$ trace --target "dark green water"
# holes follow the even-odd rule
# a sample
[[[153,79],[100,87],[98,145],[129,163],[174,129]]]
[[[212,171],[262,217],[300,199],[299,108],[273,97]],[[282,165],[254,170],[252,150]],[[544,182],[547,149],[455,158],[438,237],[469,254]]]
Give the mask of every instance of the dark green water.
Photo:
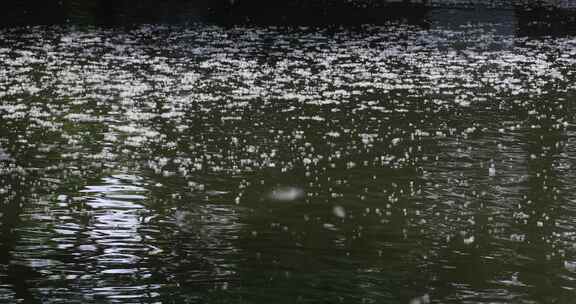
[[[573,168],[576,159],[575,94],[576,40],[572,37],[527,39],[503,32],[501,24],[451,28],[367,27],[355,30],[329,30],[200,26],[180,27],[142,26],[128,31],[61,27],[4,28],[0,34],[0,303],[573,303],[576,285],[576,174]]]

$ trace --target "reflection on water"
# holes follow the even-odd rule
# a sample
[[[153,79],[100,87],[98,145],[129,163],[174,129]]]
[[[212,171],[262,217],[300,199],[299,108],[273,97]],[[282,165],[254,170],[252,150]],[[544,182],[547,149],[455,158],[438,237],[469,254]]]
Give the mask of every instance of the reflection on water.
[[[201,25],[190,27],[144,26],[133,29],[16,28],[0,30],[0,302],[39,301],[50,303],[191,303],[195,302],[284,303],[306,302],[351,303],[569,303],[576,287],[574,176],[574,75],[576,42],[572,37],[532,39],[512,36],[504,24],[485,23],[473,26],[434,26],[429,30],[407,26],[369,27],[353,30],[311,30],[307,28],[229,28]]]
[[[576,3],[571,0],[541,0],[537,1],[517,0],[327,0],[291,0],[278,2],[261,0],[72,0],[48,1],[19,0],[0,3],[0,27],[11,26],[46,25],[95,25],[107,27],[128,27],[140,24],[191,24],[205,22],[221,25],[287,25],[300,26],[304,25],[343,26],[370,24],[385,25],[392,21],[400,21],[426,28],[437,23],[501,22],[513,19],[519,34],[523,36],[538,35],[563,35],[567,33],[576,34]]]

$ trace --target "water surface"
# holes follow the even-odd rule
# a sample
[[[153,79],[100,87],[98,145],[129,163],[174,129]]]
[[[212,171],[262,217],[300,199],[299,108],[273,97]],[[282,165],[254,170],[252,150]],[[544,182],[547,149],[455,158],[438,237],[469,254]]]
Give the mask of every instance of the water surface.
[[[318,29],[303,27],[140,26],[131,30],[66,27],[9,28],[0,31],[0,302],[87,303],[570,303],[576,287],[576,202],[574,170],[576,130],[574,120],[576,41],[573,37],[515,37],[513,32],[501,31],[503,24],[421,28],[405,26]]]

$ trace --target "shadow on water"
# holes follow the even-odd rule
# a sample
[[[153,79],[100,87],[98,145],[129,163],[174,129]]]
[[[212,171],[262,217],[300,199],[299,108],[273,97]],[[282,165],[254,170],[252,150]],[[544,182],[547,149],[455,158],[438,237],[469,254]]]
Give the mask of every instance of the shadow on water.
[[[13,293],[16,298],[32,303],[37,300],[30,289],[35,285],[34,281],[41,278],[41,274],[32,268],[25,260],[18,257],[18,244],[20,240],[19,229],[22,225],[21,217],[25,209],[30,203],[31,199],[38,190],[33,172],[28,172],[20,165],[21,160],[27,166],[25,159],[28,153],[35,153],[22,144],[13,145],[16,134],[8,131],[16,126],[4,121],[0,127],[0,256],[0,282],[10,289],[0,288],[1,298],[7,298],[7,293]]]
[[[566,158],[572,158],[574,152],[572,143],[572,127],[566,128],[561,125],[561,121],[573,121],[574,117],[573,106],[566,97],[555,94],[553,89],[545,101],[535,102],[532,111],[542,114],[538,117],[528,117],[533,128],[525,133],[525,156],[527,160],[527,188],[522,197],[520,214],[527,215],[518,221],[517,232],[525,241],[517,249],[519,259],[515,263],[525,270],[517,279],[531,286],[539,286],[542,292],[529,295],[542,302],[553,302],[568,303],[574,295],[566,287],[572,284],[565,275],[572,270],[564,261],[574,259],[574,253],[557,249],[570,241],[573,227],[566,227],[564,223],[573,221],[573,206],[574,176],[567,167]],[[533,273],[546,273],[548,276],[534,276]],[[556,286],[564,286],[560,293]]]
[[[518,36],[528,36],[532,37],[545,36],[551,36],[555,37],[572,35],[576,34],[576,9],[567,10],[557,9],[537,9],[539,8],[528,9],[520,8],[515,10],[515,17],[517,21]]]
[[[26,264],[22,264],[14,254],[17,249],[17,245],[19,237],[17,230],[21,226],[20,216],[24,207],[27,203],[26,198],[30,196],[30,193],[24,190],[30,187],[25,183],[26,177],[15,174],[7,174],[4,172],[0,174],[0,184],[2,185],[0,197],[0,212],[1,216],[0,227],[0,282],[5,286],[10,286],[15,297],[32,303],[34,297],[31,291],[33,284],[31,281],[38,279],[41,275]],[[12,165],[9,162],[0,160],[0,170],[6,170]],[[5,299],[7,290],[0,288],[0,292]]]
[[[473,177],[462,168],[455,167],[450,175],[472,180],[473,184],[452,188],[453,194],[464,193],[449,204],[454,207],[461,203],[474,209],[473,213],[462,212],[457,219],[446,218],[455,228],[446,245],[434,253],[435,259],[448,262],[441,265],[429,264],[423,272],[430,278],[431,298],[442,298],[444,303],[477,303],[485,301],[534,300],[541,302],[570,303],[572,295],[572,284],[567,274],[573,271],[571,264],[564,261],[574,259],[573,252],[560,249],[573,241],[573,224],[566,225],[574,217],[573,202],[573,175],[569,170],[574,151],[572,141],[573,128],[563,125],[563,121],[573,121],[572,105],[567,97],[552,93],[539,100],[533,100],[528,108],[516,109],[497,118],[502,121],[520,118],[529,127],[509,135],[501,135],[506,151],[500,145],[489,153],[488,148],[478,157],[485,157],[487,176],[483,178]],[[503,224],[497,218],[513,218],[510,223]],[[488,168],[495,163],[495,169],[492,176]],[[500,180],[496,185],[493,181],[494,177]],[[510,135],[516,139],[510,142]],[[459,184],[456,177],[454,184]]]
[[[383,24],[390,21],[403,20],[412,24],[426,25],[429,8],[426,4],[409,1],[386,3],[386,1],[325,1],[321,0],[311,1],[230,1],[226,0],[210,1],[173,0],[167,1],[139,0],[135,1],[91,0],[85,1],[79,0],[45,1],[40,4],[36,1],[27,0],[18,2],[12,1],[1,4],[2,18],[0,25],[8,26],[13,25],[80,24],[108,26],[122,26],[146,23],[188,24],[198,22],[207,22],[225,25],[249,24],[256,25],[342,25]]]
[[[214,10],[214,19],[217,23],[230,24],[282,25],[349,25],[372,24],[384,24],[391,21],[403,21],[410,24],[427,26],[430,7],[423,2],[407,1],[399,2],[373,1],[330,1],[324,0],[302,1],[250,1],[240,0],[231,2],[223,8]]]
[[[392,21],[400,21],[427,29],[431,26],[441,24],[445,27],[446,23],[464,25],[473,22],[495,22],[502,26],[514,26],[517,36],[564,36],[576,33],[576,13],[574,8],[539,4],[514,2],[515,5],[493,6],[480,4],[470,7],[450,2],[437,1],[432,5],[426,1],[333,1],[325,0],[303,1],[263,1],[230,0],[208,1],[175,0],[165,1],[141,0],[134,1],[92,0],[26,1],[8,1],[0,5],[0,26],[44,25],[57,24],[95,25],[109,27],[129,27],[139,24],[188,24],[202,22],[230,26],[244,25],[335,26],[350,26],[366,24],[386,24]]]
[[[127,0],[116,1],[112,0],[83,0],[39,1],[25,0],[23,1],[6,1],[0,5],[2,18],[0,22],[0,26],[44,25],[71,24],[109,26],[116,26],[149,23],[177,23],[182,24],[198,22],[204,20],[207,14],[207,5],[209,1],[170,0],[166,1],[142,0],[131,1]]]

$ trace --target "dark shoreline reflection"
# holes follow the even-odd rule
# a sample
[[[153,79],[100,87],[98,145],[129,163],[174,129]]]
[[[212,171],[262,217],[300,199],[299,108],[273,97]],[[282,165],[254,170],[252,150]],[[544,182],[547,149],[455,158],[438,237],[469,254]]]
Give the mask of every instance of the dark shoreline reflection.
[[[197,1],[183,0],[156,1],[152,0],[78,0],[44,1],[40,4],[35,1],[26,0],[18,2],[10,1],[0,6],[3,18],[0,24],[5,26],[16,25],[79,24],[106,26],[121,26],[150,23],[185,24],[200,22],[207,22],[225,25],[245,24],[276,25],[342,25],[381,24],[393,20],[405,20],[411,23],[425,24],[429,6],[421,3],[412,3],[412,1],[387,3],[380,1],[370,1],[359,3],[352,1],[323,1],[319,0],[307,1],[239,1],[219,0],[213,1],[201,0]]]
[[[367,24],[376,24],[383,25],[399,21],[426,29],[437,27],[463,26],[473,23],[497,23],[500,30],[508,31],[513,30],[516,36],[564,36],[576,33],[576,8],[564,5],[550,6],[531,2],[497,5],[485,5],[479,2],[476,6],[461,5],[457,3],[437,1],[431,4],[424,1],[398,1],[387,3],[383,1],[290,1],[279,3],[272,1],[209,1],[205,0],[195,1],[181,0],[159,1],[148,0],[128,1],[96,0],[84,1],[78,0],[44,1],[8,1],[0,5],[0,27],[7,27],[37,25],[82,25],[131,28],[140,24],[160,24],[183,25],[198,23],[215,24],[225,26],[280,26],[351,27]]]
[[[516,20],[517,20],[518,36],[563,36],[576,34],[576,7],[572,7],[571,9],[565,9],[553,7],[541,7],[528,5],[516,7],[514,11]]]

